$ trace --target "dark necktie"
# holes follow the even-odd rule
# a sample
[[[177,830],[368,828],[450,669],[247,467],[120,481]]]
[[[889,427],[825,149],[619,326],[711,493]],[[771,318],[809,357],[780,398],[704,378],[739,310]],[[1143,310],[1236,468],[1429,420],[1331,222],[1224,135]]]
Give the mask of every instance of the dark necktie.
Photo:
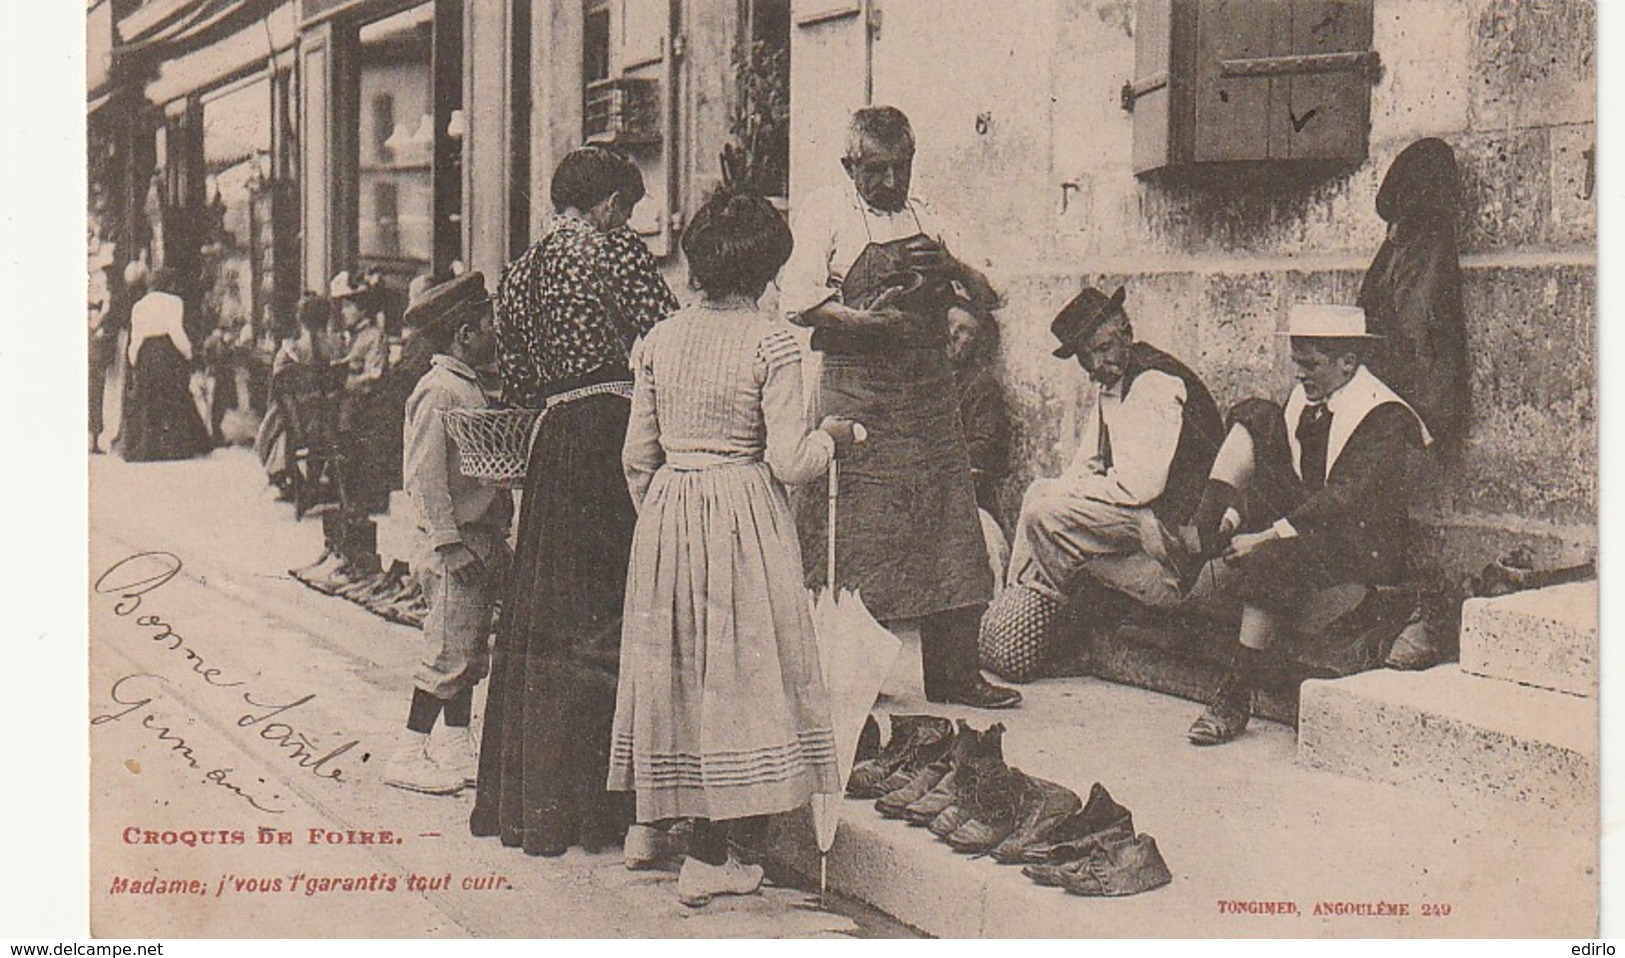
[[[1301,447],[1300,464],[1303,483],[1311,491],[1319,491],[1325,484],[1330,429],[1332,416],[1331,412],[1323,402],[1306,406],[1301,414],[1295,433]]]

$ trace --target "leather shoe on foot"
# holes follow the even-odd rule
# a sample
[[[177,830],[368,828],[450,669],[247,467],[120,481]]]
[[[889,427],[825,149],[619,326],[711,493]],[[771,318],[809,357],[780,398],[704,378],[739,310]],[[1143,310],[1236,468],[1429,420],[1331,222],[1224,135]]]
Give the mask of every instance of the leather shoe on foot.
[[[1022,702],[1022,694],[1016,690],[992,684],[979,677],[973,681],[930,700],[940,704],[954,704],[985,709],[1005,709],[1017,707]]]

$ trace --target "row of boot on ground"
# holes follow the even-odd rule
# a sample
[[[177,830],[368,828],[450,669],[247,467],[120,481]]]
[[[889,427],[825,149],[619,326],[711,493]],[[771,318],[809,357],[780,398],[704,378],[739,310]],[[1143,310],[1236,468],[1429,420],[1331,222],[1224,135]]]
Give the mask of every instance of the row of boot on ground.
[[[1007,766],[1003,757],[1003,724],[981,730],[936,715],[891,715],[892,735],[883,748],[856,763],[846,785],[849,798],[871,799],[882,816],[924,827],[961,853],[989,855],[1002,864],[1024,864],[1023,873],[1036,882],[1089,897],[1114,897],[1136,894],[1171,882],[1171,875],[1151,836],[1135,833],[1131,812],[1113,799],[1102,784],[1094,783],[1086,803],[1069,788]]]
[[[318,592],[344,598],[392,622],[420,628],[428,611],[428,602],[421,585],[406,562],[395,559],[386,570],[376,549],[376,526],[371,522],[345,522],[339,515],[323,514],[325,548],[320,558],[310,565],[290,570],[290,576]]]

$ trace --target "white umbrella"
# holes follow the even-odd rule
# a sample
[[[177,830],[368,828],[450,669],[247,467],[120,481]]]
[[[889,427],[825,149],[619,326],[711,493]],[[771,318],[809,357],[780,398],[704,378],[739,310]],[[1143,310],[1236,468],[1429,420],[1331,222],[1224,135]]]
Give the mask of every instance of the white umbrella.
[[[820,852],[820,899],[822,903],[827,887],[827,856],[835,840],[839,818],[839,802],[852,766],[860,734],[903,643],[870,614],[857,591],[836,589],[835,560],[836,517],[839,494],[839,462],[832,460],[829,469],[827,515],[827,584],[813,597],[813,616],[825,686],[829,697],[840,792],[812,796],[813,823]],[[863,434],[859,426],[856,437],[862,442]]]

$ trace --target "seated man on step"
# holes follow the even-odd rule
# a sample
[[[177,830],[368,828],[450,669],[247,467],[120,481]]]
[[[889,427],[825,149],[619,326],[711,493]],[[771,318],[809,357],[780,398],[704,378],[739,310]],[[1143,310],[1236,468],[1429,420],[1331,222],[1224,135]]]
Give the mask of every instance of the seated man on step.
[[[1253,689],[1279,682],[1282,664],[1274,651],[1286,621],[1312,592],[1347,583],[1374,585],[1399,583],[1406,573],[1409,517],[1408,467],[1413,454],[1432,441],[1418,415],[1363,364],[1374,337],[1367,333],[1364,311],[1356,307],[1303,304],[1292,309],[1288,333],[1297,382],[1284,407],[1264,399],[1247,399],[1232,409],[1227,433],[1214,464],[1191,530],[1182,530],[1182,538],[1204,558],[1220,556],[1237,570],[1234,588],[1243,605],[1239,641],[1231,651],[1231,666],[1212,704],[1188,731],[1189,741],[1200,746],[1227,742],[1243,732],[1251,715]]]
[[[1055,317],[1050,328],[1061,345],[1053,354],[1060,359],[1075,357],[1093,384],[1094,401],[1076,458],[1059,478],[1036,480],[1025,494],[1014,537],[1008,583],[983,620],[979,645],[983,667],[1015,682],[1039,677],[1053,646],[1052,622],[1085,581],[1153,605],[1177,598],[1179,577],[1172,562],[1179,557],[1173,532],[1190,518],[1222,434],[1222,420],[1216,404],[1200,378],[1179,360],[1134,338],[1121,287],[1111,296],[1087,287]]]

